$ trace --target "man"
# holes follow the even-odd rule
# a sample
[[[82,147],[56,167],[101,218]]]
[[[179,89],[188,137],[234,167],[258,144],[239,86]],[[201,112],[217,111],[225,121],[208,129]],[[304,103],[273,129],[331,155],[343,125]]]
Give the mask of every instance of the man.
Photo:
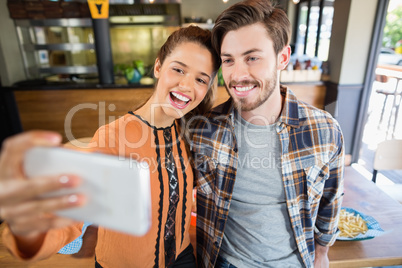
[[[334,242],[338,233],[337,224],[343,193],[343,169],[344,161],[343,138],[339,125],[328,113],[298,101],[291,90],[279,84],[279,73],[290,61],[290,24],[284,11],[273,6],[269,1],[246,0],[230,7],[217,18],[213,31],[213,43],[222,61],[222,72],[226,88],[231,98],[208,114],[206,119],[200,120],[193,132],[192,149],[195,158],[197,179],[197,258],[201,267],[329,267],[329,261],[327,255],[328,249]]]

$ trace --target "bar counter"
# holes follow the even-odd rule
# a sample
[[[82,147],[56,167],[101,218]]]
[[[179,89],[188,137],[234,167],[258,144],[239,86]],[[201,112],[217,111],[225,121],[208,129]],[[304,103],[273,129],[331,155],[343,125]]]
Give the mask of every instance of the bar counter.
[[[92,137],[96,130],[101,126],[121,117],[130,110],[134,110],[148,99],[153,94],[153,85],[128,84],[118,83],[114,85],[104,85],[85,83],[48,83],[46,84],[26,81],[14,87],[2,88],[4,90],[12,91],[14,95],[18,109],[23,131],[38,129],[49,130],[58,132],[63,135],[63,142],[67,142],[70,140],[85,137]],[[326,88],[322,83],[314,83],[298,84],[292,83],[288,85],[297,96],[300,99],[323,110]],[[220,104],[229,97],[224,87],[218,87],[217,96],[215,101],[215,105]]]

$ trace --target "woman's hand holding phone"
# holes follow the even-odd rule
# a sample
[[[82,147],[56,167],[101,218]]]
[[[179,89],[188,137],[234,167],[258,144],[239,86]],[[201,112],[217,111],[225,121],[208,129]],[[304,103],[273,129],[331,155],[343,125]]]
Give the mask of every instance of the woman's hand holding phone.
[[[40,197],[47,193],[67,188],[77,188],[81,183],[80,177],[70,174],[62,174],[51,176],[45,176],[35,179],[28,179],[23,169],[23,163],[26,152],[30,149],[37,146],[54,147],[59,146],[61,142],[61,138],[59,134],[45,131],[31,131],[11,137],[3,143],[2,150],[0,157],[0,219],[6,221],[10,229],[17,239],[17,243],[24,244],[30,251],[34,251],[34,245],[43,240],[45,232],[53,228],[59,228],[74,224],[73,220],[56,216],[52,213],[58,210],[80,206],[85,203],[85,197],[76,194],[45,198]],[[29,252],[24,252],[24,248],[20,248],[21,251],[29,255]]]

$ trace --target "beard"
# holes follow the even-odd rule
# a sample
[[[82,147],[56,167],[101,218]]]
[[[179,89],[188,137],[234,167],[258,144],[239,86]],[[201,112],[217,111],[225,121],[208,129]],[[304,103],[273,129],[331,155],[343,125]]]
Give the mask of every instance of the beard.
[[[265,80],[265,86],[260,95],[256,99],[250,100],[246,98],[240,98],[232,93],[230,91],[225,82],[225,87],[230,96],[234,99],[234,103],[236,108],[239,112],[244,111],[246,112],[251,111],[259,107],[266,102],[273,93],[275,89],[277,82],[277,71],[276,69],[271,73],[271,77]],[[237,85],[248,86],[255,85],[261,88],[261,84],[255,80],[246,80],[241,82],[237,82],[232,80],[229,84],[229,88],[232,88],[233,85]]]

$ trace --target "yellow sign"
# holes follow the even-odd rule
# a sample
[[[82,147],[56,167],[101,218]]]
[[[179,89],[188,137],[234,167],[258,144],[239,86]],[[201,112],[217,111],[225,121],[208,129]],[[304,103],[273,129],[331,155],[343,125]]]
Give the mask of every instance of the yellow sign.
[[[90,9],[91,15],[91,17],[94,19],[105,19],[109,17],[109,0],[87,0]]]

